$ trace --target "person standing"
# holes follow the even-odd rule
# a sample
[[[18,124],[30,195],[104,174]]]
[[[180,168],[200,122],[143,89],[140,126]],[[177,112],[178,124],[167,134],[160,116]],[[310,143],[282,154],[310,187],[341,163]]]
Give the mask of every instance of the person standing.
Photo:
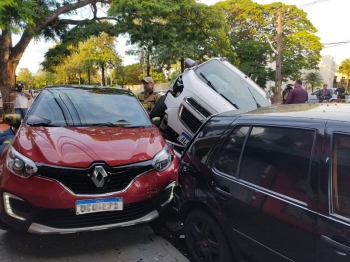
[[[30,108],[34,100],[33,94],[32,90],[29,90],[30,96],[28,99],[28,108]]]
[[[308,95],[307,91],[302,88],[302,81],[300,80],[296,80],[296,81],[294,84],[294,89],[292,89],[289,93],[288,97],[286,101],[286,104],[297,104],[306,103],[308,100]]]
[[[14,92],[10,94],[11,99],[14,99],[14,108],[15,114],[17,114],[21,115],[21,118],[24,119],[28,109],[28,99],[30,99],[30,93],[25,90],[25,86],[23,84],[19,83],[18,83],[16,84],[15,85],[15,90]]]
[[[283,90],[282,95],[282,104],[286,104],[286,101],[288,97],[289,93],[293,88],[293,85],[291,84],[287,84],[286,88]]]
[[[317,96],[318,100],[319,98],[319,103],[325,102],[329,102],[329,100],[332,96],[331,91],[327,89],[329,85],[325,84],[323,85],[323,89],[318,91]]]
[[[161,96],[162,95],[157,93],[153,91],[154,85],[154,81],[152,77],[146,77],[142,79],[143,87],[144,87],[144,91],[139,94],[138,97],[139,100],[148,113],[153,109],[156,103],[157,103]]]
[[[343,100],[341,99],[345,99],[346,90],[345,86],[345,82],[341,82],[341,86],[337,88],[334,92],[338,94],[338,99]]]

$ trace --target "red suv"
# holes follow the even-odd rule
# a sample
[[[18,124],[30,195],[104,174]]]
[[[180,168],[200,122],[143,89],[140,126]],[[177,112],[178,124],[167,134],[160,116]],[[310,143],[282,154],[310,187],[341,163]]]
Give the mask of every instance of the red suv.
[[[0,227],[4,229],[17,229],[35,233],[65,233],[104,229],[121,226],[127,226],[150,221],[156,218],[172,199],[172,190],[177,178],[178,160],[161,135],[156,126],[152,124],[147,114],[139,102],[131,92],[125,89],[81,86],[48,86],[39,95],[30,109],[9,146],[5,148],[0,161],[0,204]]]

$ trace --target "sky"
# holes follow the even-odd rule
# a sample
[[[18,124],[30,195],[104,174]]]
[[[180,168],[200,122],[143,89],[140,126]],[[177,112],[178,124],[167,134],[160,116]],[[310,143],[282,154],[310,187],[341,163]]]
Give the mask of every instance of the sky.
[[[274,2],[281,2],[285,4],[294,5],[304,10],[307,14],[308,18],[318,31],[316,35],[320,37],[322,44],[345,41],[350,41],[350,31],[347,29],[349,21],[350,0],[325,0],[322,2],[314,0],[281,0],[277,1],[265,0],[255,0],[254,2],[261,4],[268,4]],[[45,52],[55,44],[53,42],[47,43],[43,41],[37,42],[32,41],[26,50],[17,68],[17,75],[20,68],[28,68],[32,73],[36,73],[39,68],[39,64],[43,61]],[[350,43],[331,47],[326,47],[321,52],[321,56],[330,55],[334,57],[338,65],[345,59],[350,58]],[[138,62],[136,58],[131,56],[127,56],[123,53],[132,47],[126,45],[126,37],[118,37],[117,50],[120,55],[123,56],[123,64],[126,65]],[[220,1],[218,0],[200,0],[199,2],[211,5]],[[303,9],[302,6],[311,3],[315,3]],[[14,44],[18,38],[14,37]]]

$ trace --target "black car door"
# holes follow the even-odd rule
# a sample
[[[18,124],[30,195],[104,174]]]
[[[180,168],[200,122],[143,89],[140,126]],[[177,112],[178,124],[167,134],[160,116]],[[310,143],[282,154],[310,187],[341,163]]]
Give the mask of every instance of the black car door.
[[[315,155],[321,151],[322,139],[325,123],[320,120],[309,120],[305,122],[294,122],[290,118],[288,122],[283,119],[265,120],[261,117],[246,116],[238,119],[234,122],[235,126],[232,132],[223,143],[216,155],[212,165],[213,173],[209,182],[222,211],[227,216],[227,220],[242,253],[259,261],[314,261],[315,249],[315,227],[317,216],[317,198],[317,180],[313,179],[318,176],[319,168]],[[280,125],[285,122],[289,124]]]
[[[321,166],[321,172],[319,184],[320,192],[319,203],[319,214],[317,224],[317,233],[318,235],[316,249],[316,261],[324,262],[327,261],[331,262],[335,261],[340,262],[350,261],[350,124],[345,122],[335,121],[328,121],[326,128],[325,142],[323,152],[323,158]]]

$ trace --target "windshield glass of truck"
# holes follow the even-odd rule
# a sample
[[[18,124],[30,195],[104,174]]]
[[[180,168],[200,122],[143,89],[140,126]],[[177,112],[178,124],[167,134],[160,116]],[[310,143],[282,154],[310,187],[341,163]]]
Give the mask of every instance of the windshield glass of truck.
[[[216,59],[210,61],[199,66],[195,71],[199,78],[203,81],[209,86],[232,104],[238,109],[240,109],[248,111],[259,107],[263,107],[269,105],[269,103],[265,96],[264,96],[255,89],[259,86],[255,86],[257,87],[251,85],[243,78],[238,75],[228,67],[218,60],[214,60]]]

